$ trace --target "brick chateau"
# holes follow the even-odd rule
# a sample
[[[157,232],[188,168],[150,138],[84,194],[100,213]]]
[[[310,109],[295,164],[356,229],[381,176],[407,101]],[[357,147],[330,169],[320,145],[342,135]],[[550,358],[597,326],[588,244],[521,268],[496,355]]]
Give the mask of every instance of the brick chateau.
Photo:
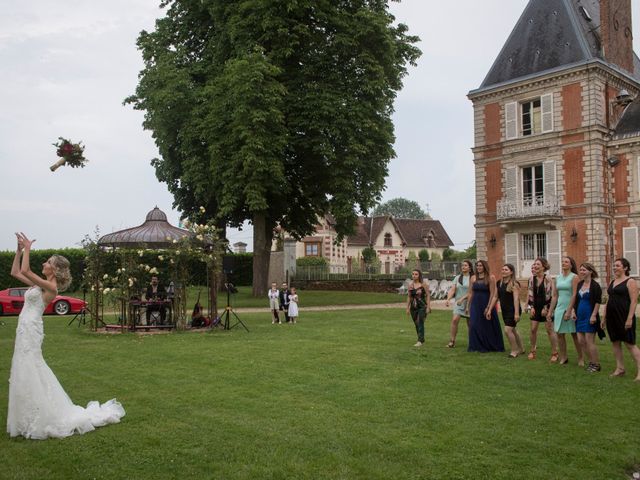
[[[520,278],[529,277],[531,264],[537,256],[545,256],[552,265],[552,274],[559,273],[562,255],[570,255],[578,262],[589,261],[595,265],[603,280],[611,278],[612,259],[621,256],[628,258],[632,266],[632,275],[639,276],[640,176],[640,63],[632,48],[631,0],[531,0],[513,30],[480,87],[467,94],[474,107],[474,157],[476,181],[476,238],[479,258],[487,258],[494,273],[506,262],[514,264]]]

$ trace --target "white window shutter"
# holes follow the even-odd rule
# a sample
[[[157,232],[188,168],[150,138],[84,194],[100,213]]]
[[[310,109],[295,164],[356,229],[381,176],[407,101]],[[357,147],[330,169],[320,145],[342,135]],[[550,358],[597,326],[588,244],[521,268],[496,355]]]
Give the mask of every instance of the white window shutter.
[[[638,157],[637,158],[637,181],[638,195],[640,198],[640,156]]]
[[[516,139],[518,135],[518,125],[517,118],[518,106],[517,102],[511,102],[506,104],[505,105],[505,125],[506,133],[505,131],[506,140]]]
[[[541,106],[542,116],[541,127],[542,133],[552,132],[554,128],[553,121],[553,94],[546,94],[541,96]]]
[[[515,202],[517,199],[517,169],[514,165],[506,168],[505,175],[505,193],[506,199],[510,202]]]
[[[556,198],[556,165],[554,160],[544,162],[543,167],[544,194],[545,201],[551,200]]]
[[[639,264],[639,260],[638,256],[639,252],[638,245],[638,227],[627,227],[623,229],[623,257],[629,261],[631,268],[631,276],[638,276],[639,274],[638,268]]]
[[[551,267],[549,273],[554,276],[561,274],[561,240],[560,231],[556,230],[546,232],[547,254],[547,259]]]
[[[505,262],[513,265],[515,269],[516,275],[519,271],[518,266],[518,262],[519,254],[518,256],[519,237],[519,233],[510,233],[505,235]]]

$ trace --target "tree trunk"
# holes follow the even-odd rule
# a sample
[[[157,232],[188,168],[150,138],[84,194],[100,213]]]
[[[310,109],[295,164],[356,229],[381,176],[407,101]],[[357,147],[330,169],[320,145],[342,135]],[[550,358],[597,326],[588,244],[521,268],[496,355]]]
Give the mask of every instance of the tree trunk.
[[[268,276],[271,246],[273,235],[272,225],[268,222],[265,213],[254,214],[253,221],[253,287],[252,292],[255,297],[266,295],[270,283]]]

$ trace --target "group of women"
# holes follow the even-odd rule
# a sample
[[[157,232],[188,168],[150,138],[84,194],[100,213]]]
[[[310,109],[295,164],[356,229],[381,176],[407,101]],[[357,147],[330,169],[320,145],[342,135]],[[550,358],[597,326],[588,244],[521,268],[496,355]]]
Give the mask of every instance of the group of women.
[[[603,292],[597,281],[598,273],[589,262],[582,263],[579,268],[572,257],[562,258],[562,272],[553,279],[548,273],[550,266],[546,259],[540,257],[534,261],[528,283],[528,307],[531,324],[528,360],[537,360],[538,331],[541,323],[545,327],[551,346],[550,362],[565,365],[570,361],[567,346],[567,334],[571,335],[575,350],[577,364],[590,372],[600,372],[601,366],[596,337],[603,338],[607,333],[612,344],[616,367],[610,376],[617,377],[625,375],[622,344],[624,344],[636,365],[635,381],[640,382],[640,350],[636,344],[636,320],[635,313],[638,297],[638,286],[630,276],[630,264],[626,258],[617,258],[613,265],[614,278],[608,286],[605,313],[601,318],[599,313],[603,300]],[[453,300],[453,311],[448,348],[455,347],[460,319],[466,318],[469,333],[468,352],[504,352],[505,347],[496,307],[499,302],[506,337],[510,348],[509,358],[515,358],[526,353],[521,336],[517,329],[523,310],[520,299],[521,286],[515,275],[515,267],[510,264],[503,264],[499,281],[491,274],[487,261],[479,260],[474,264],[467,259],[462,263],[460,275],[456,276],[445,301],[448,308]],[[412,275],[413,281],[409,288],[407,310],[412,316],[418,336],[417,346],[424,344],[424,320],[430,309],[428,285],[422,280],[421,272],[415,270]]]

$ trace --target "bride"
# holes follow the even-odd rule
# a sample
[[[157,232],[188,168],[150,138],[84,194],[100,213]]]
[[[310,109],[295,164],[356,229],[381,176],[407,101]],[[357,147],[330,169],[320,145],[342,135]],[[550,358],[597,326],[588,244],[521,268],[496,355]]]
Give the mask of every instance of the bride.
[[[126,414],[121,404],[113,399],[101,405],[95,401],[89,402],[86,408],[74,405],[43,358],[41,349],[44,336],[42,315],[45,308],[54,298],[59,290],[67,288],[71,281],[68,259],[59,255],[54,255],[43,264],[44,279],[30,270],[29,255],[34,240],[30,240],[22,233],[16,233],[18,244],[16,255],[12,265],[11,276],[32,287],[25,293],[24,306],[19,316],[10,376],[7,430],[11,437],[21,436],[32,439],[61,438],[78,433],[82,434],[91,431],[96,427],[118,422]]]

